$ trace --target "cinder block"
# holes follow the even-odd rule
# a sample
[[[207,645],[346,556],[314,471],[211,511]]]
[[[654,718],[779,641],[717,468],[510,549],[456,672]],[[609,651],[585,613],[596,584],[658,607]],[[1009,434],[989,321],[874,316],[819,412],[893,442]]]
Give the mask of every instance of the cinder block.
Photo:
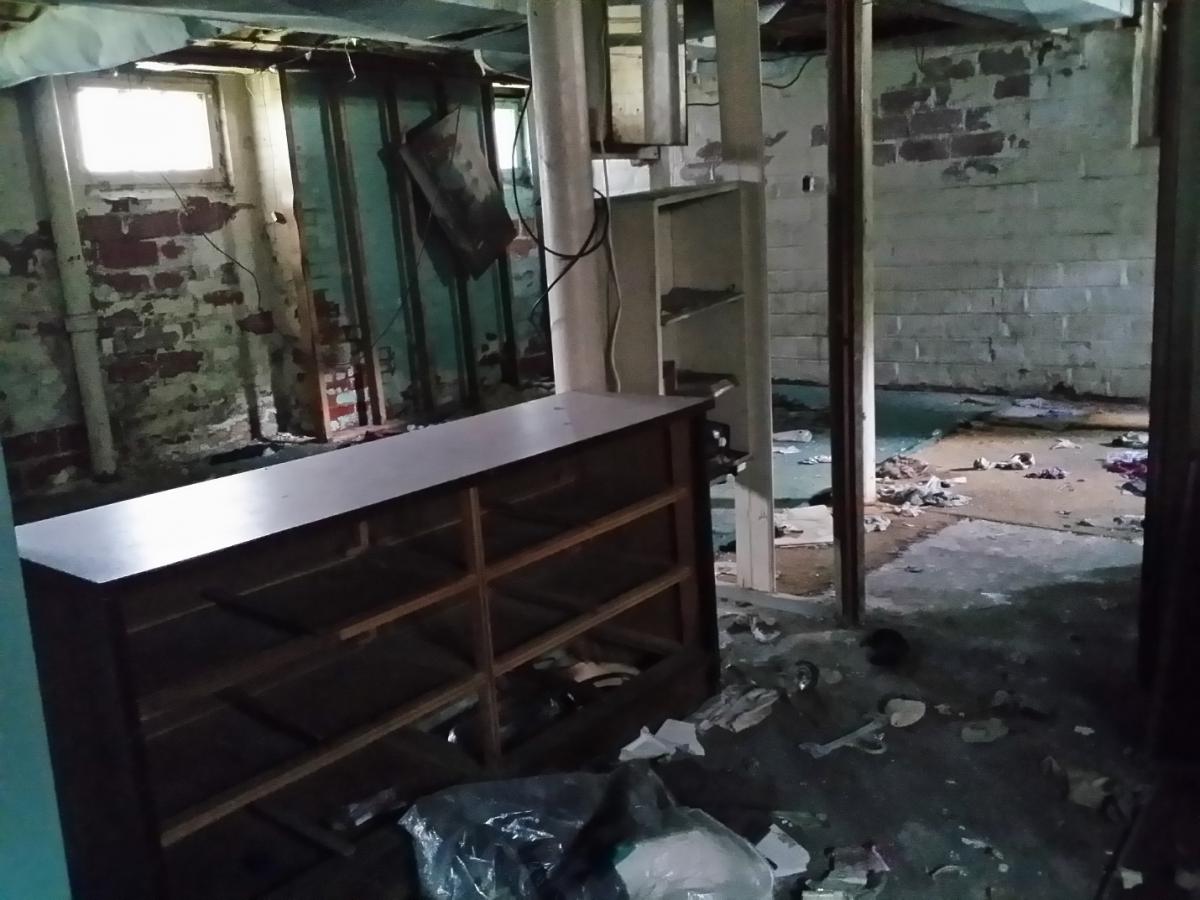
[[[1092,308],[1088,289],[1072,288],[1030,288],[1026,293],[1028,308],[1031,313],[1053,313],[1064,314],[1088,312]]]
[[[1126,263],[1114,261],[1088,261],[1084,262],[1067,262],[1062,265],[1062,282],[1065,286],[1072,287],[1120,286],[1124,283]]]
[[[1100,287],[1088,289],[1088,311],[1095,313],[1118,313],[1151,315],[1153,308],[1153,289],[1148,286],[1130,286],[1126,287]]]

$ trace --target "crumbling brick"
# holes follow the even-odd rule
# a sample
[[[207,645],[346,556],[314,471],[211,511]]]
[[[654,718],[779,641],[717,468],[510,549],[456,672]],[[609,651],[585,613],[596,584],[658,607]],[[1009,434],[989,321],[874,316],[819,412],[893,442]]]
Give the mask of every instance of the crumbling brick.
[[[112,269],[127,269],[154,266],[158,261],[158,251],[155,243],[147,240],[118,239],[98,242],[99,261],[104,267]]]
[[[204,234],[217,231],[230,221],[237,212],[237,207],[222,201],[212,201],[205,197],[187,197],[184,210],[180,217],[180,225],[185,234]]]
[[[180,271],[161,271],[155,273],[153,279],[154,287],[159,290],[171,290],[181,288],[185,281],[184,273]]]
[[[198,372],[204,357],[203,352],[192,350],[178,350],[158,354],[155,358],[158,375],[163,378],[171,378],[181,374]]]
[[[992,132],[968,134],[954,136],[951,141],[951,154],[956,157],[968,157],[991,156],[999,154],[1004,150],[1005,138],[1003,132]]]
[[[992,107],[979,107],[966,110],[965,117],[965,128],[969,131],[974,131],[987,130],[992,127],[989,118],[992,111]]]
[[[143,382],[155,376],[156,368],[153,356],[149,354],[142,354],[137,356],[116,358],[110,361],[107,368],[107,375],[110,382],[116,384],[129,384]]]
[[[949,158],[949,148],[945,139],[935,138],[914,139],[903,142],[899,147],[899,155],[901,159],[912,162],[918,162],[940,160]]]
[[[275,332],[275,327],[272,312],[264,310],[239,319],[237,323],[240,329],[253,334],[263,335]]]
[[[185,251],[185,247],[177,242],[172,240],[163,243],[160,248],[163,258],[172,260],[177,259],[182,256]]]
[[[93,281],[97,284],[107,286],[122,294],[135,294],[148,290],[151,284],[150,277],[145,274],[125,272],[93,272]]]
[[[928,86],[903,88],[883,93],[880,98],[880,107],[883,112],[889,114],[905,113],[911,110],[914,106],[929,101],[931,94],[931,90]]]
[[[890,140],[903,139],[910,136],[908,116],[902,115],[875,116],[873,124],[874,137],[879,140]]]
[[[219,290],[204,294],[203,298],[204,302],[215,306],[236,305],[244,302],[244,294],[239,290]]]
[[[981,50],[979,55],[980,73],[986,75],[1011,75],[1028,71],[1031,65],[1030,61],[1021,47],[999,48]]]
[[[873,157],[874,165],[879,166],[887,165],[896,162],[897,154],[895,144],[875,144],[873,150]]]
[[[145,239],[165,237],[171,237],[180,233],[180,217],[178,209],[137,215],[129,218],[126,224],[126,234],[132,239]]]
[[[121,217],[114,214],[105,214],[103,215],[88,215],[79,217],[79,223],[80,235],[83,240],[96,242],[105,241],[120,241],[124,236],[124,230]]]
[[[828,145],[828,136],[826,126],[823,124],[813,125],[811,133],[811,145],[815,147]]]
[[[1029,74],[1023,75],[1013,75],[1001,79],[996,83],[993,96],[997,99],[1018,98],[1026,98],[1030,96],[1031,90],[1031,79]]]
[[[964,114],[961,109],[941,108],[942,109],[916,111],[912,116],[910,125],[912,136],[920,136],[945,134],[962,128]]]

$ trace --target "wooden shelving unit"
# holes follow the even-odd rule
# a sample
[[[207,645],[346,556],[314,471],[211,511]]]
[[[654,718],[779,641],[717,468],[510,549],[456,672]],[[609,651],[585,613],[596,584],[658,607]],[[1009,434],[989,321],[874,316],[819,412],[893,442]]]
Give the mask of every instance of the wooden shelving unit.
[[[567,394],[406,435],[34,524],[18,529],[75,896],[87,900],[232,900],[291,897],[322,898],[397,898],[411,881],[395,807],[451,783],[572,763],[620,745],[649,717],[684,713],[714,688],[717,666],[703,428],[707,400]],[[567,660],[617,662],[641,674],[607,688],[572,681],[558,662]],[[387,797],[386,814],[353,818],[350,804]]]
[[[710,465],[713,480],[738,479],[734,493],[739,532],[753,532],[738,538],[738,547],[774,545],[771,515],[754,515],[750,505],[754,496],[769,495],[771,395],[769,378],[750,378],[754,353],[761,364],[767,359],[766,341],[751,341],[749,323],[767,315],[762,273],[752,273],[748,246],[755,225],[754,200],[758,188],[738,181],[620,195],[611,199],[614,254],[622,304],[621,321],[612,350],[622,392],[712,397],[716,401],[712,418],[730,426],[730,449]],[[757,466],[751,483],[741,478],[749,466]],[[771,566],[758,574],[761,583],[773,578]]]

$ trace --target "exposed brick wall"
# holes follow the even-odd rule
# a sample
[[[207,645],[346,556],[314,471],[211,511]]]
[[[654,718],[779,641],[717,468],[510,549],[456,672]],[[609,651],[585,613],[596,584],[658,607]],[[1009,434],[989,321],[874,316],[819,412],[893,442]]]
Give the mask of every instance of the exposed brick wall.
[[[299,429],[294,410],[301,406],[302,380],[290,349],[298,329],[298,308],[279,287],[266,244],[263,213],[255,179],[244,174],[253,168],[253,143],[242,126],[231,161],[232,187],[180,188],[184,202],[162,186],[111,190],[88,187],[78,216],[91,282],[105,388],[122,472],[133,479],[146,466],[173,465],[243,443],[256,431],[271,436],[279,425]],[[63,302],[33,128],[31,96],[22,90],[0,91],[0,434],[15,495],[57,489],[88,471],[89,461]],[[218,246],[258,273],[257,281],[219,252]]]
[[[877,318],[877,378],[880,384],[1044,392],[1060,385],[1090,394],[1139,398],[1148,395],[1157,164],[1157,150],[1130,147],[1133,31],[1105,29],[1017,42],[880,51],[875,60],[875,134]],[[768,138],[768,243],[774,377],[819,382],[827,379],[826,308],[826,80],[820,59],[787,91],[764,89],[764,129]],[[716,107],[691,108],[692,143],[676,177],[687,182],[722,176]],[[783,61],[766,74],[777,83],[796,71],[796,61]],[[803,192],[803,176],[815,176],[818,191]],[[709,99],[704,82],[692,99]]]
[[[64,312],[46,200],[41,185],[29,108],[18,91],[1,91],[0,96],[0,436],[13,494],[23,494],[67,481],[87,465],[86,440],[81,441],[81,415],[68,336],[63,323]]]

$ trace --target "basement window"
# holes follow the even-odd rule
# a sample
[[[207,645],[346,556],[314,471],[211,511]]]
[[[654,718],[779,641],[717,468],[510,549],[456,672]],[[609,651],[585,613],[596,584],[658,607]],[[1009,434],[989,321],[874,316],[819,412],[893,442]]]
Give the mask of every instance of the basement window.
[[[211,82],[200,80],[150,86],[81,85],[74,93],[81,166],[96,180],[124,183],[160,183],[163,176],[189,183],[219,181],[220,146],[215,93]]]

